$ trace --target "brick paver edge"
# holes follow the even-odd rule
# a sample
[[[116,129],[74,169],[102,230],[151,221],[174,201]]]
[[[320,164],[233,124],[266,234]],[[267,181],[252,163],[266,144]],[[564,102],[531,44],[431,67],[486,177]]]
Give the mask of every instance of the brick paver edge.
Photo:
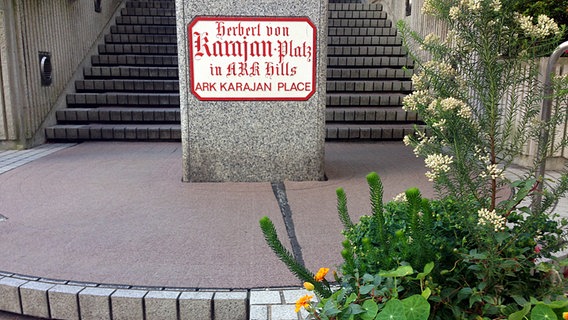
[[[129,318],[139,318],[139,314],[149,315],[157,311],[168,313],[174,319],[189,319],[218,320],[229,315],[231,320],[250,319],[252,307],[266,306],[287,305],[293,310],[293,301],[283,298],[278,301],[274,297],[283,297],[300,292],[303,288],[295,287],[237,289],[221,289],[143,286],[82,282],[69,280],[51,279],[0,271],[0,311],[49,319],[61,319],[63,314],[65,319],[87,319],[95,315],[88,313],[96,311],[98,317],[110,319]],[[151,298],[155,299],[150,307],[146,301]],[[34,305],[33,310],[25,306]],[[273,318],[267,315],[266,320]],[[132,306],[131,312],[127,309]]]

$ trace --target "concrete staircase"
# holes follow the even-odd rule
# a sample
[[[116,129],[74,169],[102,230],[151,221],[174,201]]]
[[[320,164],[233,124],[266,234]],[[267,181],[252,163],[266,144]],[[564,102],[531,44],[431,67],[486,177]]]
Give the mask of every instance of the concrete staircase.
[[[67,108],[56,112],[57,125],[46,128],[46,138],[52,142],[70,142],[94,140],[180,141],[179,85],[178,81],[175,10],[173,0],[128,0],[103,44],[98,46],[98,54],[91,57],[91,66],[84,68],[84,78],[75,82],[75,92],[67,95]],[[331,0],[329,7],[327,110],[327,140],[399,140],[412,131],[413,124],[418,122],[415,114],[404,112],[401,108],[402,98],[411,91],[412,62],[407,56],[391,22],[378,4],[345,3],[335,3]]]

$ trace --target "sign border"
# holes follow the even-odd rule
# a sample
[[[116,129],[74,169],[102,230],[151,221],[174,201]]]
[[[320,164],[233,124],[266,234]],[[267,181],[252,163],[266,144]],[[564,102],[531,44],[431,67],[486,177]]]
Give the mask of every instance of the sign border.
[[[199,101],[307,101],[315,94],[317,85],[316,77],[317,65],[317,51],[318,47],[317,42],[317,29],[314,23],[307,17],[291,17],[273,16],[275,17],[263,16],[259,17],[255,16],[195,16],[187,26],[188,42],[188,52],[190,83],[190,91]],[[250,21],[271,22],[275,21],[294,22],[307,22],[313,29],[313,41],[314,45],[313,56],[312,81],[312,90],[304,97],[233,97],[201,97],[194,89],[194,82],[193,48],[192,50],[193,37],[191,31],[193,26],[200,21]]]

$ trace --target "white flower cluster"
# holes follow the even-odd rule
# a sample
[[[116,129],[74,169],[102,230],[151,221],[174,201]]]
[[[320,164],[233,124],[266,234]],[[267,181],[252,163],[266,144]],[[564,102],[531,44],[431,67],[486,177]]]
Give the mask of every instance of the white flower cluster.
[[[434,74],[441,78],[452,78],[457,77],[458,73],[452,66],[447,63],[439,61],[430,60],[424,64],[424,68]]]
[[[454,97],[451,97],[444,99],[440,102],[440,106],[442,110],[447,111],[456,111],[458,115],[459,116],[465,119],[467,119],[471,118],[472,112],[470,107],[464,102],[458,99],[452,98]]]
[[[422,105],[422,106],[430,104],[432,99],[429,92],[426,90],[418,90],[404,97],[403,102],[403,110],[408,111],[418,111],[418,106]]]
[[[490,177],[494,180],[499,179],[505,179],[504,171],[501,167],[500,169],[497,164],[489,164],[486,168],[486,172],[483,172],[479,175],[483,178]]]
[[[495,232],[504,231],[506,227],[506,218],[497,214],[494,210],[490,211],[484,208],[478,210],[478,218],[479,216],[478,225],[493,225]]]
[[[504,169],[499,167],[499,165],[491,162],[490,156],[484,152],[482,150],[479,146],[475,146],[475,154],[478,159],[485,165],[485,171],[480,173],[479,176],[484,179],[488,177],[494,180],[499,179],[504,180],[505,176]]]
[[[438,121],[433,123],[432,126],[433,128],[437,128],[438,129],[442,132],[443,132],[447,121],[445,120],[447,119],[443,118],[439,120]]]
[[[430,169],[430,171],[426,172],[426,176],[430,181],[434,181],[440,174],[449,172],[450,166],[453,162],[453,157],[451,156],[439,154],[434,154],[426,156],[425,163],[426,167]]]
[[[406,194],[403,192],[401,193],[400,193],[393,198],[393,201],[396,202],[407,202]]]
[[[468,11],[475,13],[475,12],[479,12],[481,9],[481,0],[461,0],[461,5],[465,7]]]
[[[426,79],[425,78],[424,73],[420,72],[421,73],[416,73],[412,75],[411,79],[412,81],[412,85],[414,90],[425,90],[427,87]]]
[[[523,15],[519,13],[515,13],[515,17],[521,29],[527,36],[538,39],[543,38],[554,35],[558,35],[560,33],[560,29],[557,23],[552,19],[545,15],[539,15],[537,18],[537,23],[535,24],[532,23],[533,18],[529,16]]]
[[[490,6],[495,12],[499,12],[501,10],[502,6],[501,1],[499,0],[492,0]]]
[[[437,11],[433,3],[433,0],[425,0],[424,2],[421,10],[422,14],[427,15],[435,15]]]
[[[418,142],[414,148],[413,152],[418,158],[422,150],[426,145],[435,143],[437,138],[433,137],[428,137],[425,133],[418,131],[416,133],[418,137],[417,138]],[[403,139],[404,145],[409,146],[413,144],[413,142],[410,136],[411,135],[406,135]]]
[[[460,8],[456,6],[452,6],[449,11],[449,18],[452,20],[457,20],[460,18],[461,12]]]
[[[433,33],[429,33],[424,39],[420,47],[421,50],[428,50],[425,48],[438,45],[442,44],[441,43],[441,38],[437,35]]]

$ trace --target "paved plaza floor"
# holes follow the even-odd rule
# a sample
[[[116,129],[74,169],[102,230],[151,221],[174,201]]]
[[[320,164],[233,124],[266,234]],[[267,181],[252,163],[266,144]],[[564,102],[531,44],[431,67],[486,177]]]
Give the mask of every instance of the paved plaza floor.
[[[298,288],[301,284],[272,253],[264,241],[257,220],[266,215],[273,220],[285,245],[291,246],[282,214],[271,183],[181,183],[181,145],[177,143],[138,143],[92,142],[79,144],[54,144],[23,151],[0,151],[0,271],[49,280],[61,280],[82,283],[122,285],[128,286],[217,290],[237,289],[250,290],[280,290]],[[426,197],[435,196],[431,184],[426,178],[423,160],[415,157],[411,149],[398,142],[361,144],[326,143],[326,181],[284,182],[294,234],[307,267],[315,271],[321,267],[335,268],[340,262],[341,224],[337,216],[335,190],[340,186],[346,190],[350,213],[355,217],[371,213],[365,176],[372,171],[379,173],[384,184],[385,202],[409,187],[419,187]],[[0,319],[30,319],[4,313],[0,313]],[[556,210],[566,214],[568,207],[563,201]]]

